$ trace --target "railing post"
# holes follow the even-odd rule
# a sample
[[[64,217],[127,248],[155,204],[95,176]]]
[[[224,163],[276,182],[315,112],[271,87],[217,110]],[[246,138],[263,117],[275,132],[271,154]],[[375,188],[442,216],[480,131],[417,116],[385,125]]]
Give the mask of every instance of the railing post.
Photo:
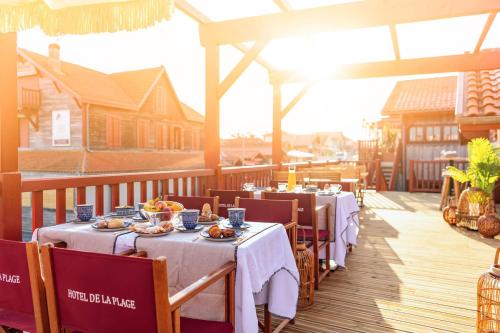
[[[375,162],[375,166],[376,184],[376,192],[381,191],[381,181],[382,183],[381,174],[381,163],[380,159],[376,159]]]
[[[217,189],[226,189],[222,187],[224,186],[222,171],[222,166],[223,165],[219,164],[216,169],[215,172],[215,185]]]
[[[0,239],[22,240],[22,211],[21,178],[18,167],[19,128],[17,114],[17,52],[16,47],[17,33],[0,33],[0,53],[2,56],[0,60],[0,71],[1,75],[0,84]]]
[[[414,160],[410,160],[409,167],[409,191],[410,193],[413,192],[414,186],[414,181],[413,177],[414,173]]]

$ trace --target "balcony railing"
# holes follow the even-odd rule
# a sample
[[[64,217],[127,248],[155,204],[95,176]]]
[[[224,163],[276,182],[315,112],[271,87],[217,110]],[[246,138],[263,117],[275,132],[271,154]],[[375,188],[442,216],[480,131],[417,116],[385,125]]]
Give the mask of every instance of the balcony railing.
[[[274,170],[286,169],[288,164],[281,165],[267,165],[220,168],[216,170],[210,169],[202,169],[156,172],[130,173],[52,178],[22,179],[22,192],[31,194],[31,206],[32,230],[44,226],[44,191],[55,191],[55,223],[60,224],[66,222],[67,204],[67,189],[74,189],[76,205],[89,201],[94,202],[96,215],[104,215],[106,206],[108,211],[112,211],[122,203],[132,205],[163,194],[185,195],[192,196],[204,195],[209,188],[230,189],[241,189],[244,183],[251,182],[258,186],[265,187],[270,185]],[[380,190],[385,190],[379,183],[385,181],[381,178],[380,164],[376,161],[358,162],[351,163],[367,165],[369,184]],[[302,163],[295,163],[298,167],[313,166],[324,166],[335,162],[306,162]]]
[[[22,109],[25,110],[37,110],[40,108],[41,104],[41,93],[40,89],[36,89],[22,88],[21,91],[21,95]]]
[[[433,192],[440,193],[443,181],[443,171],[451,163],[447,161],[435,160],[410,160],[409,165],[408,184],[409,192]],[[466,168],[468,162],[464,161],[455,161],[453,165],[462,170]]]

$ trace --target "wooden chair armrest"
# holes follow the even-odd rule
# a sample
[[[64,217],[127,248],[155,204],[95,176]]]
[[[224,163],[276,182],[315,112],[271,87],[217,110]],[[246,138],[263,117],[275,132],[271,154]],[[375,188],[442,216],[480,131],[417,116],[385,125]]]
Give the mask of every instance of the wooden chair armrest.
[[[297,222],[288,222],[290,223],[284,224],[285,229],[287,230],[292,228],[296,226],[298,226]]]
[[[170,297],[171,311],[175,310],[188,301],[207,288],[212,285],[219,280],[227,275],[232,271],[236,269],[236,262],[228,262],[215,271],[201,278],[185,288],[174,295]]]
[[[316,206],[315,210],[316,214],[317,214],[322,211],[325,210],[327,210],[329,206],[328,204],[326,205]]]

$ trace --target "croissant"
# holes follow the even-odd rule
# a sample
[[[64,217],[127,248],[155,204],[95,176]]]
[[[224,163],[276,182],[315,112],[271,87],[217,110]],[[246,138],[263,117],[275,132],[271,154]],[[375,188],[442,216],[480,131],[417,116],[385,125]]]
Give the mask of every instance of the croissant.
[[[216,214],[211,214],[210,216],[210,220],[212,221],[216,221],[219,220],[219,216]]]
[[[235,230],[231,229],[223,229],[222,232],[223,237],[227,238],[234,237],[235,233]]]
[[[218,225],[214,225],[208,229],[208,234],[213,238],[220,238],[221,234],[222,234],[221,231],[220,227]]]
[[[107,227],[110,229],[119,228],[124,226],[123,221],[124,220],[118,219],[112,219],[108,221],[108,223]]]

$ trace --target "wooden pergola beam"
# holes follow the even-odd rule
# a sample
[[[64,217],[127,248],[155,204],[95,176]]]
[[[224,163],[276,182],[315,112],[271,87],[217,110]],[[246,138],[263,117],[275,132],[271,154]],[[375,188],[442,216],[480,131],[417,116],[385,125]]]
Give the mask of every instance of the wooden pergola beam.
[[[220,99],[234,83],[243,73],[248,67],[256,58],[262,50],[267,44],[267,41],[257,41],[253,46],[244,56],[240,61],[226,77],[220,84],[218,88],[218,98]]]
[[[202,45],[218,45],[239,43],[243,42],[284,37],[318,32],[337,31],[416,22],[490,13],[500,11],[500,1],[484,0],[380,0],[372,0],[305,9],[296,10],[253,17],[201,24],[200,29],[200,38]]]
[[[480,50],[485,39],[488,33],[495,18],[496,14],[496,12],[492,13],[490,13],[479,38],[474,50],[474,53],[476,53],[480,52]]]
[[[289,4],[287,0],[273,0],[273,2],[284,12],[293,10],[292,9],[292,8],[290,4]]]
[[[210,23],[212,20],[196,8],[191,5],[191,4],[184,0],[176,0],[175,3],[176,8],[188,16],[195,21],[200,24]],[[256,57],[255,61],[267,70],[272,71],[276,69],[268,62],[260,57]],[[243,53],[249,52],[250,48],[249,48],[243,44],[235,44],[231,45]]]
[[[395,57],[396,60],[400,60],[400,51],[397,33],[396,26],[394,25],[390,25],[389,28],[390,28],[391,40],[392,41],[393,49]]]
[[[277,84],[314,81],[332,79],[351,79],[409,75],[427,74],[453,72],[462,72],[482,70],[487,70],[500,68],[500,50],[489,50],[483,52],[468,54],[433,57],[426,58],[406,59],[353,64],[341,65],[333,71],[323,73],[319,76],[311,77],[301,75],[294,71],[280,71],[270,73],[270,80],[272,84]]]
[[[313,83],[308,83],[300,90],[294,98],[290,101],[286,107],[282,109],[281,116],[282,118],[286,117],[286,116],[307,93],[311,87],[312,87]]]

